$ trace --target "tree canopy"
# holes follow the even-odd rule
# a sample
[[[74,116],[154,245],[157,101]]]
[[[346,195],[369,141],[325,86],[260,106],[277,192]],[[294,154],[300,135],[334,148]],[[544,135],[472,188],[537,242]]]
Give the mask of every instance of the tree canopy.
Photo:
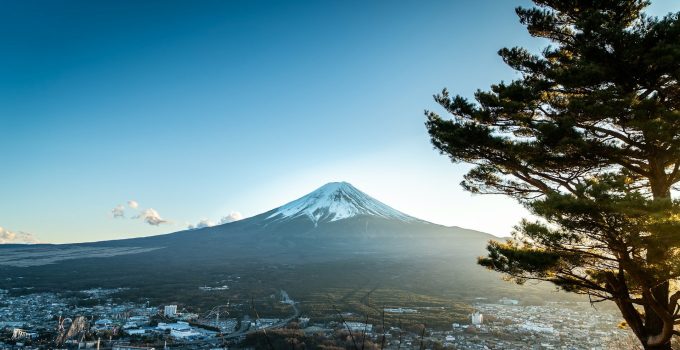
[[[610,300],[615,302],[627,324],[646,349],[670,349],[670,341],[680,323],[680,293],[675,285],[680,278],[680,202],[673,197],[674,187],[680,180],[680,12],[660,18],[646,16],[643,11],[649,2],[640,0],[535,0],[536,8],[516,8],[517,15],[532,36],[548,39],[551,43],[539,55],[517,47],[500,49],[499,53],[504,62],[518,73],[518,79],[492,85],[489,91],[477,90],[472,101],[459,95],[453,97],[446,89],[433,97],[445,112],[445,118],[433,111],[426,111],[426,125],[434,147],[455,162],[471,163],[475,165],[464,177],[462,187],[473,193],[503,194],[516,198],[539,219],[519,223],[510,241],[490,241],[487,256],[479,259],[479,264],[503,273],[520,283],[529,279],[549,281],[567,291],[589,295],[592,301]]]

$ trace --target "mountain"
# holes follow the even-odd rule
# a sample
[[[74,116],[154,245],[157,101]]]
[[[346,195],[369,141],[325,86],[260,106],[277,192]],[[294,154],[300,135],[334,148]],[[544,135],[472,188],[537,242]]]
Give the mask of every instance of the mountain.
[[[475,243],[475,255],[492,236],[480,232],[437,225],[413,217],[394,209],[359,190],[347,182],[333,182],[322,186],[314,191],[286,204],[258,215],[235,222],[215,226],[148,237],[77,244],[4,247],[4,258],[0,257],[0,265],[29,266],[87,257],[104,256],[109,257],[143,252],[146,258],[154,251],[165,255],[172,254],[175,261],[211,260],[214,255],[265,260],[273,258],[280,260],[302,259],[306,262],[338,259],[350,255],[373,252],[390,255],[403,254],[404,249],[415,253],[416,246],[426,249],[423,254],[430,255],[441,250],[455,249],[462,250],[469,243]],[[467,255],[470,249],[458,253]],[[48,254],[48,258],[41,258],[41,254]]]
[[[238,257],[283,263],[300,262],[308,263],[346,259],[350,257],[373,254],[377,257],[429,256],[457,251],[457,255],[469,257],[472,264],[492,236],[480,232],[438,225],[412,217],[388,206],[345,182],[331,182],[304,196],[267,212],[236,222],[205,228],[152,237],[109,242],[101,242],[94,245],[119,246],[133,246],[146,249],[161,247],[165,250],[173,251],[187,260],[212,260],[214,255]]]
[[[0,247],[0,275],[8,277],[0,280],[0,288],[83,289],[97,287],[131,287],[138,297],[153,297],[163,300],[194,292],[198,286],[213,283],[218,276],[237,274],[251,278],[248,283],[241,282],[242,293],[252,293],[260,288],[284,288],[289,292],[311,298],[311,293],[367,284],[421,293],[456,293],[473,296],[492,285],[500,291],[505,290],[509,284],[501,283],[498,275],[486,271],[475,263],[477,256],[484,254],[486,242],[494,237],[481,232],[454,227],[446,227],[415,218],[392,208],[345,182],[327,184],[298,199],[258,215],[228,224],[149,237],[79,244],[12,247]],[[194,295],[190,302],[200,302]]]
[[[396,210],[360,191],[347,182],[331,182],[308,194],[298,199],[273,210],[267,213],[267,219],[278,221],[290,220],[301,217],[306,217],[316,225],[323,223],[336,221],[358,216],[371,216],[388,219],[392,219],[404,222],[415,222],[419,220]]]

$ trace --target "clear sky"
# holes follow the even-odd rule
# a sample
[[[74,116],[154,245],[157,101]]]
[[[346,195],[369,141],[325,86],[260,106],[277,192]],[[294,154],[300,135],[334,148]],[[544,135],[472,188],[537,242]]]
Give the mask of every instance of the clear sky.
[[[272,209],[331,181],[348,181],[363,191],[408,214],[437,223],[472,228],[502,236],[510,234],[511,228],[526,212],[514,201],[497,196],[472,196],[458,187],[467,166],[455,165],[432,150],[424,125],[423,109],[436,109],[431,96],[444,87],[469,97],[476,89],[516,77],[495,54],[503,46],[522,46],[538,51],[545,44],[530,37],[518,22],[513,9],[529,2],[504,0],[466,1],[386,1],[340,0],[316,1],[6,1],[0,1],[0,243],[31,235],[43,242],[79,242],[151,235],[181,230],[206,219],[216,222],[236,211],[247,217]],[[655,1],[648,12],[655,15],[680,10],[671,0]],[[137,209],[126,202],[137,201]]]

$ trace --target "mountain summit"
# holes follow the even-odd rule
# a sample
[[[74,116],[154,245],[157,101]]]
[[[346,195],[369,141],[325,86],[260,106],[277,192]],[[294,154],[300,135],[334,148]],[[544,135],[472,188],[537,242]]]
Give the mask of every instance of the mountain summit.
[[[326,222],[330,222],[363,215],[399,220],[405,222],[415,222],[419,220],[394,209],[362,192],[347,182],[331,182],[300,198],[273,210],[268,214],[267,219],[278,221],[290,220],[297,218],[307,218],[315,224]]]

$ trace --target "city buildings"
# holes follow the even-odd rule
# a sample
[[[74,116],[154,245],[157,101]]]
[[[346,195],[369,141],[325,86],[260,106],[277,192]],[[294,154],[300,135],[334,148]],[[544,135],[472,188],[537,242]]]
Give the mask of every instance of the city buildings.
[[[550,302],[539,305],[527,305],[477,298],[472,306],[475,311],[466,322],[464,316],[449,329],[426,328],[424,333],[390,323],[385,325],[385,333],[372,324],[361,322],[361,315],[348,312],[341,313],[347,322],[337,319],[322,321],[313,316],[297,317],[282,319],[276,317],[251,319],[246,312],[219,319],[219,324],[209,324],[216,319],[202,319],[195,323],[176,321],[181,314],[171,307],[177,317],[172,321],[166,321],[166,306],[154,307],[126,302],[117,303],[108,298],[108,290],[91,291],[100,302],[86,306],[76,306],[56,293],[37,293],[22,295],[11,295],[0,292],[2,303],[0,307],[0,349],[94,348],[99,338],[104,348],[134,349],[145,344],[152,344],[159,350],[166,339],[178,348],[181,343],[196,349],[209,349],[228,341],[233,345],[262,329],[286,328],[288,320],[297,320],[305,335],[311,338],[323,333],[330,340],[337,334],[349,331],[355,334],[364,334],[376,344],[385,341],[385,349],[421,348],[421,343],[446,345],[453,348],[466,350],[489,349],[606,349],[617,348],[614,343],[631,336],[631,331],[617,328],[621,316],[613,312],[593,309],[587,302]],[[406,305],[393,307],[398,310],[418,309],[411,317],[420,317],[428,313],[428,307]],[[399,317],[407,317],[406,312]]]
[[[345,322],[345,324],[346,328],[347,328],[353,332],[363,332],[368,333],[372,332],[373,326],[372,324],[368,324],[360,322]]]
[[[173,317],[176,315],[177,311],[177,305],[166,305],[164,308],[164,316],[169,317]]]
[[[483,315],[477,311],[470,315],[472,325],[478,326],[483,324]]]

